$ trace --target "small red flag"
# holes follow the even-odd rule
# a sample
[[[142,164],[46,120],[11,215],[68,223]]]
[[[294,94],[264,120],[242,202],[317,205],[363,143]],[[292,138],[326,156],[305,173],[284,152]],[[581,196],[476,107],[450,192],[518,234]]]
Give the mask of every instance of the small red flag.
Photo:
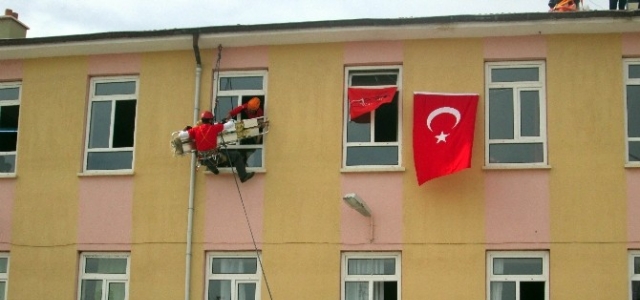
[[[429,180],[457,172],[470,167],[473,144],[477,105],[479,96],[475,94],[448,94],[414,93],[414,115],[413,138],[414,158],[418,182],[419,186]]]
[[[352,120],[366,113],[373,111],[383,104],[392,102],[397,89],[396,87],[391,87],[389,88],[349,88],[348,91],[349,106],[350,112],[350,119]]]

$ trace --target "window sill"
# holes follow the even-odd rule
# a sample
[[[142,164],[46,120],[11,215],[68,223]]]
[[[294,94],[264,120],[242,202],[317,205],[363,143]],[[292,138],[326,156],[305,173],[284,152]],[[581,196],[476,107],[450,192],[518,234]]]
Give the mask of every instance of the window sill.
[[[0,173],[0,179],[13,179],[17,178],[17,177],[16,173]]]
[[[511,170],[530,169],[539,169],[543,170],[547,169],[551,169],[551,165],[493,165],[489,166],[483,166],[482,169],[491,171],[492,170]]]
[[[341,173],[351,173],[372,172],[404,172],[406,168],[397,166],[387,167],[382,167],[378,166],[372,167],[363,166],[359,166],[357,167],[344,167],[340,169]]]
[[[247,172],[263,173],[266,173],[266,169],[264,168],[254,168],[248,167],[246,168]],[[234,169],[232,173],[232,171],[231,168],[226,167],[224,168],[219,168],[220,174],[228,174],[237,173]],[[208,175],[214,175],[212,172],[205,168],[207,167],[203,166],[201,167],[206,169],[204,173]]]
[[[633,163],[625,163],[625,168],[633,169],[640,168],[640,163],[635,163],[635,162]]]
[[[133,170],[119,170],[115,171],[89,171],[76,174],[80,177],[85,177],[104,176],[130,176],[134,175],[134,174]]]

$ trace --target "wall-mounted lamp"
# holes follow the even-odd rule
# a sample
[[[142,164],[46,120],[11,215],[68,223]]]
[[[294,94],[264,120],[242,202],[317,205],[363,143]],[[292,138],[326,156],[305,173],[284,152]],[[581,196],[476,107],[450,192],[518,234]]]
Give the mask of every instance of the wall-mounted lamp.
[[[367,205],[357,194],[354,193],[344,194],[343,199],[346,204],[355,210],[362,215],[370,219],[370,236],[371,234],[370,241],[373,242],[374,240],[374,228],[373,217],[370,209]]]

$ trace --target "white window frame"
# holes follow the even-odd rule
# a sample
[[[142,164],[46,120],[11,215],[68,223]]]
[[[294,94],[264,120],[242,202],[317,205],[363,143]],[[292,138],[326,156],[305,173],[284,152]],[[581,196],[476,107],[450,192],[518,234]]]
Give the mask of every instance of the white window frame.
[[[401,290],[402,285],[401,278],[401,253],[397,252],[391,252],[387,253],[383,252],[342,252],[341,267],[341,300],[346,300],[346,282],[368,282],[369,294],[369,300],[373,300],[374,295],[373,290],[374,286],[373,282],[388,281],[397,281],[397,300],[401,300]],[[348,263],[349,259],[395,259],[395,275],[348,275]]]
[[[403,69],[402,65],[384,65],[382,66],[359,66],[345,67],[343,99],[343,143],[342,166],[342,171],[356,171],[360,170],[365,171],[388,170],[403,170],[402,166],[403,156],[402,144],[403,134],[402,129],[403,101],[402,97]],[[398,100],[397,131],[397,142],[377,142],[373,141],[365,142],[347,142],[347,134],[348,124],[350,120],[349,111],[348,89],[352,87],[357,88],[381,88],[396,87]],[[347,164],[347,150],[351,147],[366,147],[369,146],[373,147],[378,146],[393,146],[397,147],[398,157],[398,161],[396,165],[375,165],[377,164],[349,166]],[[396,85],[364,86],[351,86],[351,73],[353,72],[357,75],[359,71],[374,71],[380,70],[379,74],[391,73],[386,70],[396,70],[397,76],[397,81]],[[375,135],[375,117],[376,111],[371,111],[371,140]],[[377,73],[370,73],[373,75]]]
[[[8,283],[9,279],[9,275],[10,263],[9,253],[0,253],[0,258],[6,258],[7,260],[7,266],[6,264],[7,272],[5,273],[0,273],[0,282],[4,282],[5,284],[5,288],[4,295],[0,295],[1,298],[2,296],[2,299],[7,299],[8,289],[9,284]]]
[[[4,89],[9,88],[18,88],[18,99],[14,100],[6,100],[0,101],[0,111],[2,106],[13,106],[17,105],[20,106],[22,93],[22,82],[0,82],[0,88]],[[17,148],[18,145],[16,145],[16,150],[14,151],[0,152],[0,155],[15,155],[14,168],[14,172],[0,172],[0,177],[15,176],[18,167],[17,164],[18,159]],[[19,127],[20,127],[18,123],[18,130],[17,134],[19,139],[20,132]]]
[[[214,78],[216,86],[212,101],[213,112],[222,115],[218,116],[215,116],[216,120],[226,117],[226,112],[217,111],[215,106],[216,104],[216,100],[220,97],[237,97],[238,102],[233,104],[232,109],[242,104],[242,98],[248,96],[262,96],[263,98],[262,105],[264,116],[267,116],[268,97],[267,93],[268,81],[268,71],[264,70],[254,70],[252,71],[230,71],[220,72],[217,77]],[[240,90],[222,91],[220,88],[220,82],[222,78],[233,77],[253,77],[256,76],[261,76],[263,79],[262,90]],[[263,135],[262,138],[262,145],[229,145],[228,149],[260,149],[262,155],[260,159],[263,165],[259,167],[251,167],[247,164],[247,171],[265,171],[265,146],[267,135]],[[219,168],[223,170],[228,168]],[[238,119],[239,115],[235,118]]]
[[[256,300],[260,300],[261,298],[262,273],[261,258],[260,254],[256,255],[256,252],[208,252],[206,262],[207,264],[206,269],[205,286],[204,299],[208,300],[209,284],[211,280],[228,280],[232,282],[231,297],[232,298],[227,300],[238,300],[238,297],[236,293],[237,289],[239,283],[256,283]],[[257,268],[255,274],[213,274],[213,258],[249,258],[256,259]]]
[[[516,282],[516,300],[519,300],[520,282],[533,281],[545,281],[545,299],[549,300],[549,255],[548,251],[487,251],[487,267],[486,274],[487,278],[486,287],[486,299],[491,299],[491,281],[510,282]],[[543,265],[542,275],[493,275],[494,263],[494,258],[541,258]]]
[[[90,83],[90,87],[89,102],[87,108],[87,120],[85,134],[85,141],[83,165],[83,173],[89,174],[93,173],[106,174],[131,173],[135,165],[135,144],[137,127],[139,96],[140,85],[138,76],[123,76],[119,77],[99,77],[91,78]],[[112,102],[111,119],[109,138],[109,143],[113,143],[113,138],[115,111],[115,102],[121,100],[132,100],[132,98],[136,100],[136,116],[134,122],[134,133],[133,131],[134,145],[130,147],[115,148],[111,147],[105,148],[96,148],[90,149],[89,147],[91,128],[91,115],[92,103],[101,101],[106,102]],[[132,155],[131,169],[101,170],[87,169],[89,153],[123,152],[124,151],[131,151]],[[96,85],[102,83],[128,82],[135,81],[136,89],[134,94],[111,95],[103,96],[95,96]]]
[[[124,300],[129,300],[130,260],[130,253],[122,253],[86,252],[81,254],[80,259],[78,287],[77,294],[78,300],[80,300],[82,296],[82,280],[102,280],[102,296],[101,300],[108,300],[108,287],[109,283],[125,283],[125,296]],[[126,274],[105,274],[85,273],[86,259],[88,258],[120,258],[118,259],[126,258],[127,262],[126,270]]]
[[[485,166],[508,167],[516,168],[523,167],[548,167],[548,154],[546,100],[546,65],[544,61],[514,61],[512,62],[487,62],[485,65],[485,77],[486,81],[485,88]],[[499,88],[509,88],[513,89],[514,95],[514,139],[490,139],[490,130],[489,107],[490,103],[489,94],[490,89],[496,89]],[[520,144],[522,143],[542,143],[543,153],[543,157],[542,162],[512,163],[499,163],[491,162],[490,155],[490,145],[495,144]],[[539,107],[540,111],[540,137],[524,137],[520,136],[521,132],[520,119],[520,91],[538,91],[540,99]],[[499,82],[491,82],[491,70],[496,69],[525,68],[531,68],[533,67],[538,68],[539,81]]]
[[[633,300],[632,295],[633,297],[633,288],[632,284],[634,281],[639,282],[640,282],[640,273],[636,274],[635,275],[634,268],[634,259],[636,258],[640,259],[640,250],[630,250],[629,253],[629,300]]]
[[[623,62],[624,70],[623,69],[625,82],[623,90],[625,113],[625,140],[626,138],[625,147],[625,161],[628,166],[640,166],[640,161],[633,161],[629,160],[629,146],[630,142],[640,142],[640,137],[630,137],[628,129],[628,120],[629,122],[627,99],[627,86],[634,85],[640,86],[640,78],[630,78],[629,72],[629,68],[631,65],[640,67],[640,59],[628,59]]]

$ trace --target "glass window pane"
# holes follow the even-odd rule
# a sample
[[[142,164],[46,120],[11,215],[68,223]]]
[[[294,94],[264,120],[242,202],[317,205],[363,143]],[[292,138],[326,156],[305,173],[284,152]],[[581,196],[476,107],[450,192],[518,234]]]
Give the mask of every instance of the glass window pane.
[[[89,148],[109,148],[110,144],[109,142],[111,123],[111,113],[112,101],[94,101],[91,105],[91,117],[89,139]]]
[[[81,300],[102,300],[102,280],[82,280],[81,287]]]
[[[545,282],[526,282],[522,281],[524,282],[520,282],[520,300],[545,300]]]
[[[11,152],[16,151],[17,145],[17,132],[4,132],[0,131],[0,152]]]
[[[7,273],[7,267],[8,259],[6,258],[0,258],[0,273]]]
[[[263,90],[263,76],[245,76],[243,77],[220,77],[220,86],[219,91],[241,90]]]
[[[126,258],[86,258],[85,269],[85,273],[108,274],[126,274],[127,260]]]
[[[114,82],[100,83],[96,83],[95,91],[95,95],[116,95],[135,94],[136,90],[136,82],[132,81],[128,81],[126,82]]]
[[[640,137],[640,85],[627,85],[627,109],[628,131],[629,137]]]
[[[87,162],[87,170],[113,170],[132,169],[132,165],[133,151],[121,151],[119,152],[92,152],[88,153]]]
[[[135,122],[136,112],[136,100],[126,100],[122,101],[116,101],[115,108],[113,139],[113,148],[133,147],[134,143]]]
[[[630,65],[629,68],[629,78],[640,78],[640,65]]]
[[[249,167],[262,167],[263,163],[262,162],[262,150],[263,149],[259,148],[257,149],[253,149],[239,150],[243,155],[245,158],[246,166]]]
[[[232,109],[239,105],[237,96],[224,96],[222,97],[218,97],[218,101],[214,110],[214,120],[217,122],[221,122],[228,114]]]
[[[491,69],[491,82],[511,82],[534,81],[539,81],[539,69],[536,67],[524,67],[522,68],[497,68]]]
[[[15,171],[15,155],[0,155],[0,173],[14,173]]]
[[[374,142],[394,142],[398,141],[398,97],[397,92],[391,103],[387,103],[383,104],[375,110],[374,119],[375,117],[375,137]]]
[[[347,142],[371,142],[371,113],[367,113],[347,123]]]
[[[398,76],[397,71],[394,70],[394,73],[382,74],[367,74],[366,75],[367,71],[359,72],[351,77],[351,86],[380,86],[397,85]],[[372,72],[380,73],[382,70],[377,70]]]
[[[9,105],[5,106],[0,106],[0,130],[5,131],[10,131],[17,132],[19,115],[19,105]]]
[[[640,281],[632,281],[632,300],[640,300]]]
[[[490,284],[490,299],[511,300],[516,300],[516,282],[493,282],[493,280]]]
[[[210,280],[208,290],[208,300],[231,300],[231,280]]]
[[[489,139],[514,139],[514,108],[513,89],[489,89]]]
[[[390,258],[388,259],[348,259],[348,275],[395,275],[395,259]]]
[[[213,274],[256,274],[257,270],[257,258],[213,258],[212,266],[212,270]]]
[[[634,257],[634,274],[640,274],[640,257]]]
[[[374,282],[373,289],[373,299],[396,300],[397,298],[397,282],[393,281],[388,281],[384,282]]]
[[[542,273],[543,263],[542,258],[494,258],[493,271],[495,275],[541,275]]]
[[[5,300],[6,286],[6,282],[4,281],[0,281],[0,300]]]
[[[239,284],[238,285],[238,300],[255,300],[256,298],[256,284],[254,283],[241,283]]]
[[[372,165],[398,165],[398,146],[379,146],[375,147],[347,147],[347,157],[346,166]]]
[[[521,136],[526,137],[536,137],[540,136],[540,99],[538,91],[520,91],[521,109]]]
[[[369,300],[368,282],[345,282],[345,300]]]
[[[13,87],[11,88],[0,88],[0,101],[7,100],[18,100],[19,98],[19,94],[20,88],[18,87]]]
[[[114,283],[109,283],[108,300],[124,300],[125,298],[125,283],[121,282],[112,282]]]
[[[640,162],[640,141],[632,141],[630,142],[629,143],[629,147],[628,160],[631,162]]]
[[[520,144],[489,144],[489,163],[538,163],[544,161],[543,147],[542,143],[524,143]]]

